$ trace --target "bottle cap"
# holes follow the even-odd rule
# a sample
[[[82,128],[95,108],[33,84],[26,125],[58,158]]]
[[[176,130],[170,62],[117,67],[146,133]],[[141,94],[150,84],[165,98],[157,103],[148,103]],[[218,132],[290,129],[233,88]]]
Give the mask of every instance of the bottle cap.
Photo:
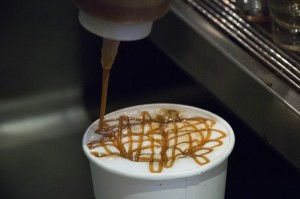
[[[127,41],[138,40],[146,37],[150,34],[152,27],[153,22],[152,21],[148,22],[138,23],[118,23],[106,20],[92,16],[86,13],[81,10],[79,13],[79,20],[82,26],[86,29],[92,33],[102,37],[104,38],[123,41]]]

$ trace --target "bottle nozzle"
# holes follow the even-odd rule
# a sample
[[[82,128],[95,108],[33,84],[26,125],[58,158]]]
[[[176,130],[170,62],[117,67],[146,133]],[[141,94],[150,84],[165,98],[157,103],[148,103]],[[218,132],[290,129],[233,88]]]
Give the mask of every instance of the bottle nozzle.
[[[118,48],[120,43],[121,42],[117,40],[105,39],[104,37],[102,47],[102,53],[101,60],[102,68],[105,69],[109,69],[111,68],[113,64],[115,59],[118,52]]]

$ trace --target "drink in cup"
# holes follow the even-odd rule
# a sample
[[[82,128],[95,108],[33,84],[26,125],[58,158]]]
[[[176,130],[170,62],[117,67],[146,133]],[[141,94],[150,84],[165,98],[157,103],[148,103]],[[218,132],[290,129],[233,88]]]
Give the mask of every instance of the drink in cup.
[[[149,104],[126,108],[111,113],[105,116],[103,128],[99,129],[97,120],[86,130],[83,140],[83,149],[90,162],[95,196],[98,199],[152,199],[156,198],[173,199],[224,199],[228,157],[233,149],[235,138],[232,129],[228,123],[218,116],[205,110],[189,106],[174,104]]]

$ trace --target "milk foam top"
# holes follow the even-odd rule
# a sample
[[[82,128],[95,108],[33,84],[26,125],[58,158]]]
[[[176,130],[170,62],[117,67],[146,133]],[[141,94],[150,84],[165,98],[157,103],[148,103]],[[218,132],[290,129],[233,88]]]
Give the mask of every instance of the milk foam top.
[[[125,108],[111,113],[105,116],[106,121],[116,119],[123,115],[129,116],[131,118],[140,118],[142,112],[148,112],[153,119],[164,110],[175,110],[179,113],[181,118],[187,119],[194,118],[203,118],[207,119],[207,124],[211,124],[210,120],[216,122],[211,129],[210,141],[205,143],[202,147],[203,148],[194,153],[202,155],[198,163],[191,157],[182,155],[177,157],[181,157],[175,160],[173,166],[169,168],[164,168],[160,173],[154,173],[149,171],[149,162],[136,162],[116,155],[101,157],[97,157],[90,152],[103,153],[103,147],[96,147],[92,149],[88,148],[87,144],[100,139],[102,135],[95,133],[98,128],[98,121],[95,121],[87,130],[83,139],[83,149],[88,158],[95,164],[106,171],[129,177],[142,179],[161,180],[166,180],[187,177],[201,174],[215,167],[227,159],[233,148],[235,140],[233,131],[229,124],[222,118],[212,113],[205,110],[185,105],[171,104],[149,104]],[[177,141],[182,143],[176,147],[182,152],[187,151],[187,144],[183,144],[189,138],[187,135],[179,137]],[[190,138],[196,141],[198,134],[190,134]],[[151,153],[151,149],[144,149],[143,153]],[[119,152],[113,147],[108,148],[113,152]],[[179,122],[177,126],[182,127],[184,123],[184,119],[183,122]],[[207,138],[207,133],[204,133],[201,139]],[[172,150],[167,150],[167,156],[170,156]],[[207,152],[206,148],[212,148],[212,151]],[[203,124],[197,126],[197,127],[203,129]],[[188,131],[195,130],[187,126]],[[159,157],[159,147],[156,149]],[[128,150],[128,145],[126,145],[124,149]],[[169,141],[170,146],[174,141]],[[140,125],[134,128],[140,129]],[[221,138],[219,132],[223,133]],[[220,145],[216,145],[216,143],[221,143]],[[136,147],[134,144],[130,147]],[[149,130],[145,127],[145,131]],[[203,162],[200,166],[199,162]]]

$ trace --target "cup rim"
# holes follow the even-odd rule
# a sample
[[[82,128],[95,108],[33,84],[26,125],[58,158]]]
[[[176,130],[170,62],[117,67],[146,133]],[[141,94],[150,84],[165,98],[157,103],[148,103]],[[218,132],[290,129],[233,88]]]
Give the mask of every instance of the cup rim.
[[[221,123],[227,131],[227,135],[229,136],[229,142],[226,147],[223,151],[221,155],[212,161],[204,165],[200,166],[196,169],[182,171],[174,173],[129,173],[125,171],[120,170],[116,170],[107,166],[101,161],[97,160],[100,159],[90,154],[90,151],[86,145],[85,141],[87,135],[91,130],[94,126],[98,124],[99,119],[93,122],[88,128],[85,132],[83,137],[82,144],[83,150],[88,159],[93,163],[99,167],[111,173],[125,177],[148,180],[166,180],[175,179],[199,175],[208,171],[214,168],[224,162],[228,157],[232,151],[234,147],[235,142],[235,138],[233,130],[229,124],[225,120],[219,116],[209,111],[196,107],[185,105],[180,104],[164,103],[152,103],[127,107],[125,108],[119,109],[108,114],[105,116],[119,112],[125,111],[128,109],[136,108],[134,109],[145,108],[150,106],[163,107],[175,107],[192,110],[200,111]]]

